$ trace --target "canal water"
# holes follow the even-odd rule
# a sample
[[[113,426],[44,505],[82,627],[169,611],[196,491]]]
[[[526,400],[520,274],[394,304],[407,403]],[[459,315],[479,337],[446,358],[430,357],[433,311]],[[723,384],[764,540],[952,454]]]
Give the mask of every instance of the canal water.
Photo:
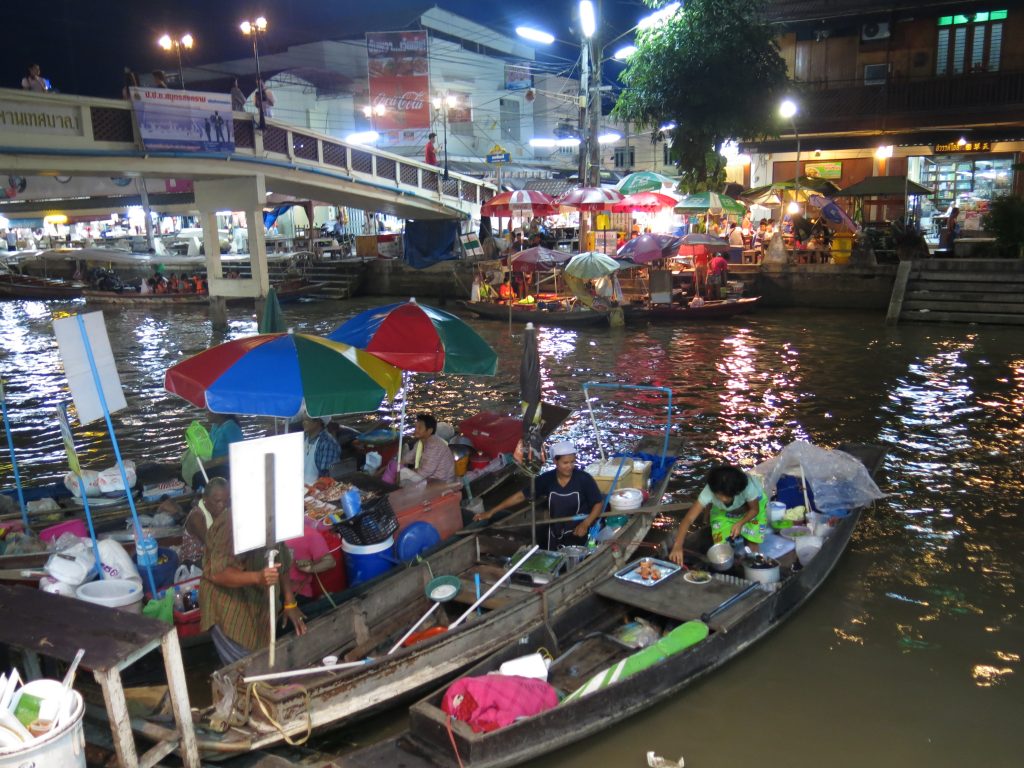
[[[881,443],[889,452],[878,483],[889,495],[865,516],[844,559],[826,584],[796,616],[739,658],[677,697],[588,740],[534,763],[544,767],[642,766],[648,749],[694,768],[760,765],[802,768],[907,765],[996,767],[1022,764],[1014,733],[1024,710],[1020,669],[1024,643],[1024,601],[1021,596],[1024,494],[1024,348],[1015,329],[972,326],[885,326],[881,314],[765,310],[729,324],[539,331],[545,399],[580,409],[584,381],[649,383],[673,389],[674,433],[684,450],[670,489],[673,501],[692,499],[709,465],[723,459],[751,466],[796,438],[832,447],[844,441]],[[219,341],[255,332],[254,319],[236,315],[226,336],[212,333],[203,310],[109,310],[105,318],[130,408],[114,417],[125,456],[169,460],[182,453],[184,428],[200,413],[162,390],[166,367]],[[63,474],[64,458],[53,409],[68,392],[52,331],[52,313],[77,309],[75,304],[6,302],[0,304],[0,360],[22,473],[29,482],[49,481]],[[475,324],[500,353],[498,376],[487,378],[415,376],[408,409],[428,409],[454,423],[480,407],[505,405],[517,396],[520,335],[499,322]],[[656,432],[662,401],[630,395],[597,410],[598,426],[609,445]],[[298,331],[325,333],[371,301],[287,305],[285,315]],[[84,465],[101,469],[111,462],[110,444],[100,427],[75,429]],[[350,726],[327,742],[337,746],[401,728],[401,716]],[[588,418],[580,413],[562,428],[591,460],[598,450]],[[259,434],[268,423],[243,419],[247,434]],[[5,456],[1,463],[6,483],[11,476]]]

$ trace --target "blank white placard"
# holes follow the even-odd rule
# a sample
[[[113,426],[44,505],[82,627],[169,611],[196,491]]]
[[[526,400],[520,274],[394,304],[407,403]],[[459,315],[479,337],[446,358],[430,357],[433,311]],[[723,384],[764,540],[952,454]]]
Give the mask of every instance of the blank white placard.
[[[231,501],[234,553],[239,554],[267,545],[266,455],[274,455],[274,529],[272,533],[272,543],[302,536],[304,520],[304,466],[303,433],[296,432],[282,435],[233,443],[229,445]]]
[[[104,416],[77,315],[54,320],[54,329],[63,363],[76,409],[79,424],[85,425]],[[127,406],[101,311],[81,314],[109,412],[114,413]]]

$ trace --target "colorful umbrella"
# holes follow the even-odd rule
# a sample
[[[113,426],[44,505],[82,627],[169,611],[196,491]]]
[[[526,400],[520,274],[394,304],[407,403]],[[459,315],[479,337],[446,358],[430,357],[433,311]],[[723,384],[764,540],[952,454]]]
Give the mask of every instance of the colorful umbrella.
[[[677,199],[669,195],[653,192],[641,192],[628,195],[612,207],[612,212],[622,212],[645,211],[651,212],[673,207],[677,204]]]
[[[567,274],[582,280],[594,279],[612,274],[620,268],[621,264],[611,257],[599,252],[593,251],[578,254],[569,261],[564,270]]]
[[[316,416],[375,411],[385,396],[393,397],[401,385],[401,374],[395,367],[367,353],[345,344],[312,335],[286,333],[256,335],[220,344],[171,367],[165,374],[165,389],[198,407],[214,412],[290,418],[304,412]]]
[[[820,209],[822,216],[830,223],[838,227],[844,227],[852,232],[856,232],[860,231],[860,226],[836,203],[820,195],[809,195],[808,201],[811,205]]]
[[[615,204],[621,202],[624,196],[616,190],[596,187],[577,187],[567,191],[556,200],[557,205],[574,208],[581,211],[598,211],[611,210]]]
[[[645,234],[628,241],[616,254],[616,259],[628,259],[637,264],[644,264],[673,256],[677,252],[680,240],[673,235]]]
[[[675,180],[652,171],[643,171],[630,174],[623,178],[616,187],[623,195],[632,195],[636,193],[661,190],[665,186],[675,184]]]
[[[814,177],[804,176],[799,179],[800,194],[796,195],[797,180],[792,179],[777,181],[770,184],[746,190],[740,195],[743,199],[755,203],[770,205],[768,201],[773,195],[780,199],[785,196],[780,193],[787,192],[786,196],[791,198],[798,197],[800,202],[806,202],[809,195],[815,193],[828,197],[832,197],[839,193],[839,187],[831,181]]]
[[[713,192],[706,191],[687,195],[674,205],[674,211],[680,213],[694,211],[711,211],[717,213],[723,211],[728,214],[741,215],[745,213],[746,209],[745,205],[725,195]]]
[[[558,213],[558,208],[552,196],[536,190],[518,190],[510,192],[501,193],[487,201],[481,206],[481,214],[485,216],[518,216],[523,217],[546,216]]]
[[[540,270],[549,271],[568,262],[571,258],[571,254],[536,246],[511,254],[508,258],[510,266],[514,271],[529,272]]]
[[[412,299],[408,302],[401,302],[367,310],[353,317],[327,335],[328,339],[345,343],[363,349],[405,371],[492,375],[496,372],[497,356],[493,348],[460,318],[445,311],[421,304]]]

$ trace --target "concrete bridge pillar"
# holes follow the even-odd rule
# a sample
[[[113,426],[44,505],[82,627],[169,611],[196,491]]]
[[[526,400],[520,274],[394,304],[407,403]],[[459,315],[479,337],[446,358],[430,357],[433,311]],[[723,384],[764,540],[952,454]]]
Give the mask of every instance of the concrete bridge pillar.
[[[263,212],[266,195],[265,177],[261,174],[251,177],[242,177],[194,182],[194,193],[202,224],[209,286],[211,322],[216,329],[227,328],[226,299],[232,297],[253,297],[257,316],[261,315],[264,301],[269,289],[269,281]],[[248,231],[248,241],[252,275],[250,279],[228,279],[223,275],[216,215],[219,209],[244,212]]]

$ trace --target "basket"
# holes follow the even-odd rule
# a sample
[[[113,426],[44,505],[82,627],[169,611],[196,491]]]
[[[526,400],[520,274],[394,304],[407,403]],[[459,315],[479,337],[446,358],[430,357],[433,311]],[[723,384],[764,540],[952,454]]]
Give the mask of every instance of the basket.
[[[361,546],[373,545],[384,541],[398,530],[399,524],[388,498],[384,496],[369,504],[364,504],[361,512],[353,518],[343,519],[334,524],[333,528],[350,544]]]

